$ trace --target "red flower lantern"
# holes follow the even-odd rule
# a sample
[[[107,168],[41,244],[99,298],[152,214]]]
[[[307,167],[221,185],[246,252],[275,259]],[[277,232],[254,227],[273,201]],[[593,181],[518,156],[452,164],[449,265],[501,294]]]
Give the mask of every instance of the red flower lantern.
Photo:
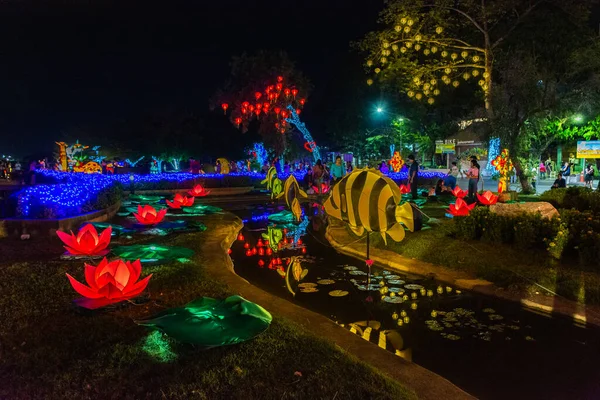
[[[257,103],[255,107],[258,111],[260,109],[262,108],[262,104],[261,103]]]
[[[227,103],[222,103],[221,106],[224,112],[225,115],[226,113],[226,112],[229,106]]]
[[[90,224],[85,224],[79,231],[77,235],[74,235],[72,231],[70,235],[64,232],[57,231],[57,234],[65,246],[64,246],[68,253],[72,255],[80,255],[97,256],[104,255],[108,253],[106,249],[110,242],[113,227],[109,226],[99,235],[94,225]]]
[[[147,225],[154,225],[160,223],[164,218],[168,209],[165,209],[158,211],[153,207],[149,205],[143,205],[145,206],[138,205],[138,212],[133,214],[136,219],[140,224]]]
[[[263,249],[262,247],[258,249],[258,255],[260,256],[264,256],[265,250],[264,252],[264,247]]]
[[[267,256],[271,256],[272,254],[272,250],[271,248],[267,248],[266,250],[266,254]]]
[[[399,187],[401,194],[407,194],[411,192],[411,190],[409,186],[408,185],[400,184]]]
[[[468,193],[468,191],[461,190],[458,184],[452,192],[453,195],[458,198],[464,198]]]
[[[450,204],[448,212],[454,216],[468,216],[471,210],[475,207],[475,203],[469,205],[461,198],[457,198],[455,204]]]
[[[250,103],[246,101],[242,103],[242,107],[244,108],[248,108],[250,104]]]
[[[248,257],[252,256],[252,251],[249,249],[248,249],[245,254],[246,254],[247,258]]]
[[[98,266],[94,266],[85,264],[85,277],[86,281],[89,286],[86,286],[76,280],[70,275],[66,274],[74,290],[85,297],[76,302],[81,306],[90,309],[94,309],[125,300],[133,298],[142,293],[147,286],[152,274],[139,281],[138,280],[141,274],[141,264],[139,259],[133,262],[120,260],[116,260],[109,263],[105,257]]]
[[[491,205],[496,204],[498,200],[498,196],[493,194],[492,192],[488,190],[481,195],[478,193],[476,193],[479,202],[484,205]]]
[[[187,197],[180,195],[182,194],[177,193],[174,198],[173,201],[166,200],[166,203],[170,208],[175,209],[179,209],[182,207],[188,207],[193,205],[194,203],[194,197]]]
[[[275,114],[279,115],[280,111],[281,113],[281,108],[277,107],[276,107],[272,110],[274,110]]]
[[[263,268],[265,264],[263,260],[262,259],[258,261],[258,266],[262,268],[262,266]]]

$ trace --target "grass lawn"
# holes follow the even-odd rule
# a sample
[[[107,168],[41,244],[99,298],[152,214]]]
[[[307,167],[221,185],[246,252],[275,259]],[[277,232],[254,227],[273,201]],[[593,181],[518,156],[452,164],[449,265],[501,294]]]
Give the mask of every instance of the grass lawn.
[[[83,282],[83,262],[65,262],[57,259],[62,249],[57,239],[40,245],[49,256],[43,258],[34,241],[26,243],[5,239],[0,241],[0,253],[6,248],[22,248],[24,262],[0,260],[0,383],[0,398],[21,399],[41,398],[98,399],[162,398],[177,399],[288,399],[351,399],[402,399],[415,397],[412,392],[338,349],[333,344],[312,335],[290,321],[275,316],[271,327],[256,339],[239,345],[205,350],[174,342],[164,336],[134,324],[134,320],[170,307],[180,306],[200,296],[223,297],[232,294],[227,287],[212,279],[202,268],[210,260],[199,254],[202,238],[211,233],[210,229],[202,234],[186,234],[150,241],[193,248],[198,254],[189,264],[172,263],[158,266],[144,267],[142,274],[154,273],[149,285],[149,300],[142,304],[128,304],[111,311],[83,312],[70,303],[77,295],[69,285],[65,271]]]
[[[548,257],[546,252],[533,249],[526,250],[513,246],[482,241],[466,241],[454,238],[454,222],[444,217],[445,205],[428,204],[422,209],[428,216],[440,219],[440,224],[430,229],[415,233],[408,233],[403,241],[398,243],[388,240],[387,248],[379,235],[372,235],[374,246],[392,250],[404,256],[466,272],[494,283],[501,287],[514,290],[527,290],[533,292],[547,293],[542,286],[566,298],[588,304],[600,304],[600,274],[583,270],[577,263],[566,260],[559,262]]]

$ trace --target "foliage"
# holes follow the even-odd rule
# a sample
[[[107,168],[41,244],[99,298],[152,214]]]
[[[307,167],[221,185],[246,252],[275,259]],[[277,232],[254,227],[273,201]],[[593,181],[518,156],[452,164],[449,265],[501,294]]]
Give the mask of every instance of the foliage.
[[[557,208],[562,209],[574,209],[580,211],[591,211],[592,213],[600,215],[600,192],[592,190],[588,188],[578,187],[571,187],[567,188],[559,188],[549,190],[541,194],[540,199],[542,201],[547,201]]]

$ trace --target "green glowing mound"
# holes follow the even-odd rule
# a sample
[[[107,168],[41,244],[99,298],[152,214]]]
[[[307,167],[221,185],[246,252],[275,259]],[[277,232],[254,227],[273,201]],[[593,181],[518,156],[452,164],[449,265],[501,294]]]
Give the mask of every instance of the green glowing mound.
[[[220,300],[207,297],[201,297],[180,308],[168,309],[147,319],[136,322],[137,324],[160,330],[172,338],[181,342],[192,344],[207,348],[236,344],[252,339],[266,330],[269,326],[272,320],[271,314],[260,306],[236,295]]]
[[[190,207],[182,207],[183,212],[185,213],[197,215],[205,215],[218,214],[223,212],[223,209],[214,206],[201,204],[196,204]]]
[[[185,259],[189,259],[194,256],[194,251],[190,249],[182,247],[168,246],[153,244],[143,244],[139,245],[119,246],[112,249],[112,253],[123,259],[133,261],[138,259],[142,262],[152,262]]]
[[[133,203],[136,204],[151,204],[160,202],[160,201],[164,198],[160,196],[144,195],[139,195],[131,194],[133,195],[129,195],[128,200]]]
[[[296,219],[291,211],[290,211],[285,210],[278,213],[275,213],[268,216],[268,220],[277,223],[294,223]]]

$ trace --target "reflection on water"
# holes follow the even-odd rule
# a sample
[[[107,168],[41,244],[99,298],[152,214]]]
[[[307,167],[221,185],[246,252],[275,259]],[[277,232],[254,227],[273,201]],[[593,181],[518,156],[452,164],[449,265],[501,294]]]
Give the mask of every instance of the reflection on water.
[[[519,305],[468,293],[426,277],[408,275],[373,267],[368,283],[368,267],[359,261],[335,252],[323,237],[326,221],[319,204],[309,204],[304,209],[305,216],[299,224],[293,223],[293,216],[282,207],[254,206],[233,210],[245,221],[244,231],[232,247],[232,256],[237,273],[257,286],[302,306],[325,315],[337,323],[374,344],[415,362],[445,377],[475,396],[482,398],[600,398],[600,368],[596,359],[600,352],[598,330],[577,328],[561,320],[551,319],[523,311]]]

